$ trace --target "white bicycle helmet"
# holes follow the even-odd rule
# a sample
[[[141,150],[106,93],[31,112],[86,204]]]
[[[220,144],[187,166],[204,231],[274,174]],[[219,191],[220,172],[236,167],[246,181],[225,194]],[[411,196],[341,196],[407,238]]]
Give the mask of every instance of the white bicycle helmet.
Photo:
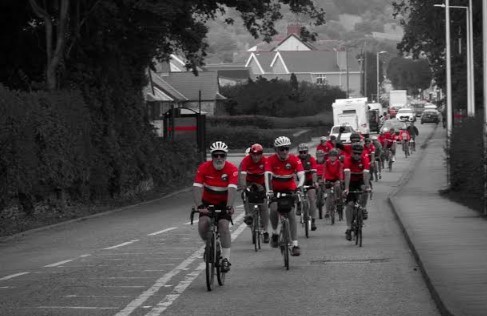
[[[228,152],[228,147],[224,142],[220,141],[215,141],[217,142],[212,143],[210,147],[210,152],[212,153],[216,151],[222,151],[226,153]]]
[[[326,142],[327,141],[327,137],[325,136],[321,136],[320,138],[320,142]]]
[[[302,143],[298,145],[298,151],[308,151],[309,149],[307,144],[306,143]]]
[[[285,136],[280,136],[276,138],[274,142],[274,147],[290,146],[291,144],[291,142],[289,138]]]

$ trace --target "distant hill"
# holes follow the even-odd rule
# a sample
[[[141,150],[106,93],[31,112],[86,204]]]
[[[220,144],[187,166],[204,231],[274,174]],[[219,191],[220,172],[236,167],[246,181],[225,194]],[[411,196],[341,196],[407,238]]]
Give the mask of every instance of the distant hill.
[[[283,7],[283,20],[276,24],[276,29],[280,32],[280,36],[286,35],[288,23],[299,23],[306,26],[318,34],[318,40],[332,40],[343,41],[354,47],[363,47],[365,40],[369,51],[387,50],[395,55],[396,49],[396,44],[399,40],[387,40],[389,32],[397,31],[396,38],[400,38],[401,30],[393,16],[392,0],[369,0],[365,1],[347,0],[334,0],[325,2],[316,0],[317,6],[324,9],[326,13],[326,25],[312,28],[303,16],[296,16]],[[235,19],[234,25],[226,25],[222,16],[208,23],[209,31],[208,38],[209,48],[206,64],[237,62],[242,61],[243,52],[262,41],[261,39],[254,39],[242,25],[242,21],[236,12],[229,10],[227,15]]]

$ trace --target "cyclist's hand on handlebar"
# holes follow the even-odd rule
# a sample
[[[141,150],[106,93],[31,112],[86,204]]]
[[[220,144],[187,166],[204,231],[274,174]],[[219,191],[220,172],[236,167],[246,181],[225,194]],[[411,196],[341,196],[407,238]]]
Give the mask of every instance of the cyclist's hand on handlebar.
[[[346,197],[347,197],[347,196],[349,192],[348,188],[347,190],[346,188],[343,192],[343,196]]]
[[[208,210],[203,204],[196,207],[196,208],[200,214],[205,215],[209,214],[208,213]]]
[[[226,209],[227,213],[231,215],[235,214],[234,213],[234,209],[233,206],[227,206]]]
[[[366,192],[370,192],[371,190],[370,186],[365,186],[365,188],[364,188]]]
[[[266,195],[267,199],[271,199],[274,195],[273,191],[271,190],[270,190],[266,192]]]

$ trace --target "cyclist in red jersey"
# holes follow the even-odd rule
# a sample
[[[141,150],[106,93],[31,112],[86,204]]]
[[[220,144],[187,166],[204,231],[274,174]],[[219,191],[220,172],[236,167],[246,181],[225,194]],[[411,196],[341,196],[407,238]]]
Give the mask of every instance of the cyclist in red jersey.
[[[305,173],[301,162],[299,158],[289,153],[291,142],[289,138],[284,136],[276,137],[274,142],[275,154],[267,158],[266,165],[266,174],[265,179],[266,189],[268,196],[272,196],[274,192],[292,192],[304,185],[305,177]],[[277,211],[277,202],[270,203],[270,219],[273,231],[271,239],[271,245],[274,249],[278,247],[278,235],[277,230],[279,217]],[[292,243],[293,245],[291,254],[294,256],[300,256],[300,250],[297,238],[297,223],[294,210],[291,210],[289,217]],[[296,185],[295,176],[298,175],[298,185]]]
[[[311,186],[306,192],[309,202],[310,207],[311,225],[311,230],[314,231],[317,229],[315,222],[316,217],[317,213],[316,204],[316,189],[318,188],[317,169],[317,164],[315,158],[309,154],[309,148],[307,144],[303,143],[298,146],[298,151],[301,162],[305,171],[305,181],[304,185]]]
[[[361,140],[361,136],[359,133],[355,132],[350,135],[350,139],[351,143],[349,144],[344,144],[341,142],[337,142],[336,147],[337,148],[341,150],[340,155],[344,157],[340,159],[343,161],[346,158],[351,156],[352,152],[352,148],[353,144],[359,143],[360,145]],[[366,155],[365,151],[363,154]]]
[[[317,145],[316,150],[316,151],[321,150],[325,152],[325,154],[328,150],[327,149],[327,145],[326,147],[327,140],[326,136],[321,136],[320,139],[320,143]]]
[[[317,171],[316,175],[319,183],[322,179],[323,181],[323,166],[326,160],[325,157],[325,152],[322,150],[316,150],[316,157]]]
[[[353,206],[356,200],[356,195],[354,194],[349,195],[348,192],[361,190],[366,191],[370,191],[369,182],[369,174],[370,164],[367,156],[363,156],[363,146],[357,143],[352,146],[352,156],[346,158],[344,162],[345,187],[344,194],[347,198],[346,203],[346,220],[347,222],[346,239],[351,241],[351,227]],[[368,214],[365,208],[363,212],[364,220],[368,218]],[[362,201],[359,202],[364,206],[364,199],[366,198],[366,194],[362,194]]]
[[[208,218],[204,211],[207,206],[212,205],[218,208],[222,208],[227,210],[227,214],[221,216],[218,222],[218,229],[220,234],[222,249],[222,271],[227,272],[230,270],[230,259],[231,237],[229,227],[229,223],[234,210],[233,206],[236,194],[238,179],[238,168],[233,164],[225,160],[228,150],[228,146],[220,141],[216,141],[210,147],[212,160],[204,162],[198,167],[193,186],[193,197],[195,205],[200,211],[200,215],[198,225],[198,230],[201,238],[206,241],[208,229]]]
[[[340,191],[341,193],[341,184],[343,180],[343,166],[342,162],[338,158],[339,153],[337,149],[332,149],[329,153],[328,157],[323,167],[323,179],[326,184],[326,189],[332,188],[330,187],[333,186],[337,196],[341,196]],[[325,214],[325,218],[329,218],[329,209],[327,209]]]
[[[243,158],[240,165],[240,184],[245,189],[249,187],[254,190],[261,192],[263,197],[265,197],[265,181],[264,177],[266,158],[263,154],[263,146],[257,143],[250,146],[249,155]],[[269,243],[269,235],[267,231],[269,219],[269,214],[266,202],[259,205],[259,211],[261,212],[262,220],[262,227],[264,231],[263,236],[263,243]],[[251,225],[253,221],[252,215],[249,210],[245,208],[246,215],[244,221],[247,225]]]

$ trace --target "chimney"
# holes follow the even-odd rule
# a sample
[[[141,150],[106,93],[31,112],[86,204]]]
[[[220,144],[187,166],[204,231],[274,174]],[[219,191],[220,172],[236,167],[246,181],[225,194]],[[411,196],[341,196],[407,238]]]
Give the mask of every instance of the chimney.
[[[298,23],[294,24],[289,24],[287,27],[287,36],[291,35],[292,34],[296,35],[296,36],[300,37],[301,29],[301,25]]]

